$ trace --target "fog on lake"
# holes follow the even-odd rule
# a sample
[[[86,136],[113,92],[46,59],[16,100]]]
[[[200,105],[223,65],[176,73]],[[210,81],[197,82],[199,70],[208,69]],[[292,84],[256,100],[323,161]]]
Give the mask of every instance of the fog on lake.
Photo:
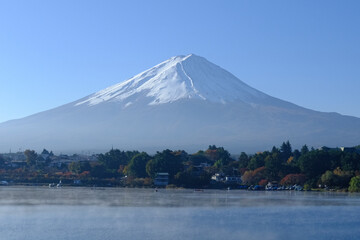
[[[101,240],[124,239],[257,239],[345,239],[360,239],[360,233],[360,195],[347,193],[335,193],[327,192],[323,193],[286,191],[282,192],[255,192],[240,190],[213,190],[195,191],[191,190],[139,189],[109,188],[71,188],[51,189],[44,187],[0,187],[0,227],[1,239],[11,240],[16,239],[38,240],[53,239]]]

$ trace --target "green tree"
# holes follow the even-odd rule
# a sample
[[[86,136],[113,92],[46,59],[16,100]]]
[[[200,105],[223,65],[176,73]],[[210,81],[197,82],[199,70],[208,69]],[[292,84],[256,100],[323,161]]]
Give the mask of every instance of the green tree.
[[[343,154],[344,153],[340,150],[331,150],[329,151],[328,152],[329,156],[329,160],[331,163],[331,169],[334,169],[340,166],[341,166],[341,157]]]
[[[249,159],[248,155],[244,152],[241,152],[241,153],[238,159],[239,163],[239,168],[247,168],[247,167],[249,163]]]
[[[258,153],[251,157],[251,158],[248,165],[248,169],[253,170],[254,170],[263,166],[264,166],[265,163],[263,155]]]
[[[73,162],[69,164],[68,169],[70,171],[74,173],[79,174],[85,171],[89,171],[91,170],[91,166],[89,162],[90,161],[79,161],[77,162]]]
[[[143,178],[147,177],[146,169],[146,165],[149,160],[151,159],[149,155],[147,153],[143,152],[134,156],[131,160],[127,166],[126,170],[126,174],[133,177],[139,178]]]
[[[109,172],[105,169],[104,165],[100,164],[98,164],[94,166],[91,170],[91,176],[97,178],[106,178],[111,177],[111,173],[110,175]]]
[[[300,157],[298,163],[299,167],[301,170],[301,172],[305,174],[308,180],[312,180],[312,184],[315,184],[316,182],[325,171],[331,169],[331,161],[329,161],[329,153],[324,151],[316,151],[314,150]]]
[[[349,186],[349,183],[351,179],[353,176],[353,171],[345,171],[343,170],[339,167],[338,167],[332,172],[337,176],[338,176],[337,182],[337,186],[344,188]]]
[[[210,163],[209,159],[203,154],[205,153],[197,153],[195,154],[189,155],[188,161],[189,160],[194,165],[200,165],[202,163]]]
[[[197,176],[192,173],[193,170],[190,166],[186,171],[178,172],[174,177],[174,183],[178,186],[192,188],[201,188],[207,185],[209,185],[211,177],[211,175],[210,175],[205,172]]]
[[[274,146],[273,145],[271,152],[273,154],[280,154],[280,150]]]
[[[309,151],[308,147],[306,146],[308,145],[304,145],[301,149],[301,155],[304,155],[308,153]]]
[[[292,149],[291,145],[289,141],[288,141],[285,143],[284,141],[280,148],[280,157],[283,162],[286,162],[288,159],[292,154]]]
[[[86,171],[90,171],[91,170],[91,166],[89,161],[83,161],[81,162],[80,163],[80,171],[82,172]]]
[[[348,190],[351,192],[360,192],[360,176],[356,176],[356,177],[351,178]]]
[[[328,170],[323,174],[321,176],[321,182],[329,187],[333,187],[338,185],[339,180],[339,176],[338,176],[331,171],[329,170]]]
[[[360,169],[360,155],[356,153],[344,153],[341,158],[340,163],[341,161],[341,168],[346,171],[354,171]]]
[[[34,150],[28,150],[30,149],[26,150],[25,151],[24,153],[26,157],[26,161],[28,166],[32,166],[36,165],[36,160],[38,155],[37,154]]]
[[[99,162],[101,162],[107,170],[114,172],[118,170],[120,165],[124,165],[124,166],[128,164],[131,158],[129,157],[132,157],[131,152],[127,152],[121,151],[117,149],[111,149],[110,151],[104,154],[100,154],[98,157]]]
[[[140,153],[139,151],[128,151],[124,152],[124,153],[126,157],[126,161],[128,162],[136,155]],[[124,163],[122,163],[122,165],[127,165]]]
[[[153,159],[150,160],[146,165],[146,171],[149,176],[154,177],[155,177],[156,173],[161,172],[165,172],[169,173],[170,177],[172,177],[177,173],[183,169],[182,159],[182,155],[178,155],[174,152],[168,149],[161,152],[157,152]]]
[[[282,167],[282,161],[279,156],[279,154],[271,154],[265,158],[265,163],[266,171],[268,178],[268,180],[272,181],[279,180],[279,172],[281,171]]]
[[[293,161],[296,162],[301,155],[301,152],[300,151],[296,149],[295,151],[294,149],[293,156],[294,157]]]
[[[214,145],[210,145],[208,149],[205,151],[205,155],[211,160],[211,162],[215,163],[216,161],[221,160],[222,163],[227,163],[231,161],[230,153],[222,147],[217,147]]]
[[[155,178],[156,176],[156,174],[159,168],[157,165],[158,165],[158,162],[156,162],[156,164],[154,159],[152,159],[148,161],[146,165],[146,172],[151,178]]]

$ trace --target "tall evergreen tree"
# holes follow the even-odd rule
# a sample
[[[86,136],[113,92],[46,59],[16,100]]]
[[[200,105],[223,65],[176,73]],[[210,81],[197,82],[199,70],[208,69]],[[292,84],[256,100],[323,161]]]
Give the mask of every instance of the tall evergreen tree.
[[[248,155],[244,152],[241,152],[241,153],[238,160],[239,160],[239,168],[247,168],[247,167],[249,163],[249,159]]]
[[[280,148],[281,155],[280,155],[283,162],[286,162],[288,159],[292,154],[292,149],[291,145],[289,141],[288,141],[285,143],[284,141]]]
[[[308,153],[309,151],[309,150],[306,144],[301,148],[301,155],[304,155]]]

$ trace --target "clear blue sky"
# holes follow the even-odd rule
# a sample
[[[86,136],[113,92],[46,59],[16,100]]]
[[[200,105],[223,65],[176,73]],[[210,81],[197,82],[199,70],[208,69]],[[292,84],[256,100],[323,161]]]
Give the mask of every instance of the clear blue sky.
[[[41,111],[47,110],[80,98],[124,80],[165,60],[172,56],[193,53],[204,57],[229,71],[251,86],[271,95],[314,110],[339,113],[360,117],[360,1],[319,1],[243,1],[239,0],[229,1],[156,1],[103,1],[79,0],[59,1],[14,0],[0,2],[0,122],[29,115]]]

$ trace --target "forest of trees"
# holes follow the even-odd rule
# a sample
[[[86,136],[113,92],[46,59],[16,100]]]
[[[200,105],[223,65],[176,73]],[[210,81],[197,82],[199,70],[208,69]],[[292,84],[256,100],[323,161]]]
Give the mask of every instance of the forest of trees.
[[[243,185],[265,185],[269,182],[276,182],[285,186],[297,184],[302,186],[306,189],[321,188],[355,191],[360,191],[360,153],[355,147],[350,151],[326,148],[318,149],[310,149],[305,145],[299,150],[293,150],[288,140],[279,147],[273,146],[272,150],[249,155],[243,152],[237,157],[232,157],[229,152],[222,147],[218,147],[214,145],[209,146],[207,150],[189,154],[183,150],[173,151],[167,149],[152,155],[143,152],[133,151],[124,151],[113,149],[106,153],[97,155],[97,161],[75,161],[67,165],[57,166],[51,166],[51,157],[47,159],[39,159],[40,155],[31,149],[24,152],[26,159],[26,165],[22,167],[12,167],[5,164],[8,160],[0,155],[0,176],[1,180],[13,181],[15,183],[49,183],[61,180],[65,183],[71,184],[76,179],[80,179],[83,185],[121,186],[140,187],[153,187],[153,179],[159,171],[169,173],[171,185],[176,187],[195,188],[211,188],[215,186],[211,184],[211,176],[218,172],[228,176],[242,176]],[[43,151],[49,156],[53,156],[53,152]]]

